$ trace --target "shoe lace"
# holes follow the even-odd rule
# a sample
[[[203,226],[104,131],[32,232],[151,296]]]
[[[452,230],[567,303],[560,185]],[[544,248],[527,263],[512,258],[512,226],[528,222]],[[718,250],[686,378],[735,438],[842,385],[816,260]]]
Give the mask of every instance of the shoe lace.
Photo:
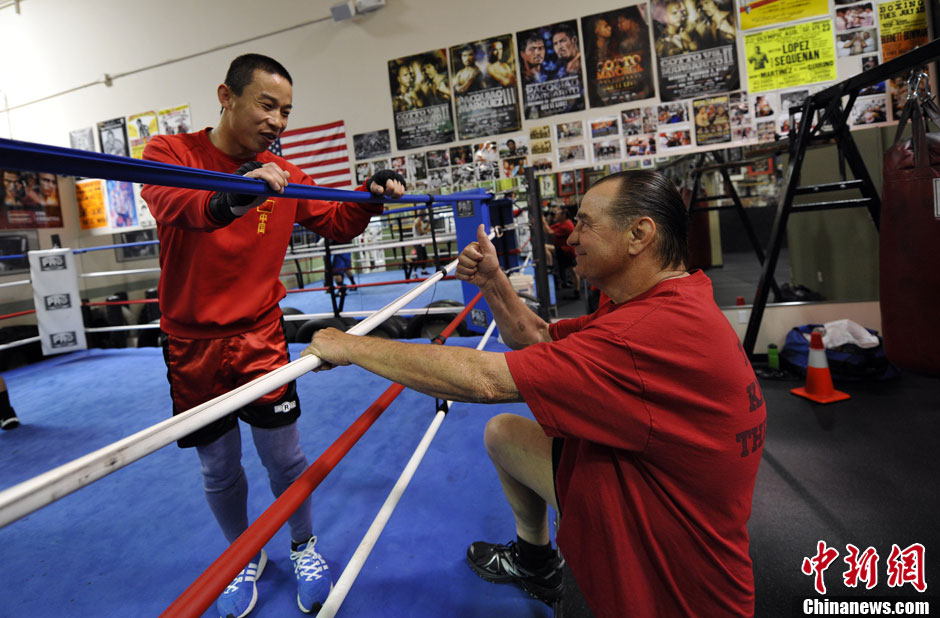
[[[294,564],[295,576],[302,577],[307,581],[320,578],[325,566],[325,562],[320,554],[316,551],[315,546],[317,538],[313,536],[303,549],[291,552],[290,557]]]
[[[239,573],[236,577],[226,588],[223,594],[231,594],[237,592],[241,583],[246,579],[247,572],[251,565],[248,565],[241,571]]]

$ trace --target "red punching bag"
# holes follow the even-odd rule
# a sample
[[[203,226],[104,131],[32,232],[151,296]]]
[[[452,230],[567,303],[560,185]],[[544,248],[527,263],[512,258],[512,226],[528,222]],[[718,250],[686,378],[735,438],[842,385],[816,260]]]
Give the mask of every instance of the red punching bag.
[[[931,100],[914,97],[908,101],[900,120],[894,145],[885,152],[883,167],[883,197],[880,221],[880,300],[884,349],[888,359],[902,369],[940,376],[940,133],[928,133],[926,119],[930,118],[940,128],[940,108]],[[900,139],[908,117],[912,125],[911,139]]]

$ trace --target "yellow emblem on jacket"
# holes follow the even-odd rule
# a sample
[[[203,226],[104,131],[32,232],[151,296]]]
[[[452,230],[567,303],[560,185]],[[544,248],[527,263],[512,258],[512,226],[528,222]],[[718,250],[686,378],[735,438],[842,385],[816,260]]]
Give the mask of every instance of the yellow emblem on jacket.
[[[264,235],[266,228],[266,223],[270,214],[273,213],[274,205],[274,200],[272,197],[256,208],[259,214],[259,218],[257,231],[258,235]]]

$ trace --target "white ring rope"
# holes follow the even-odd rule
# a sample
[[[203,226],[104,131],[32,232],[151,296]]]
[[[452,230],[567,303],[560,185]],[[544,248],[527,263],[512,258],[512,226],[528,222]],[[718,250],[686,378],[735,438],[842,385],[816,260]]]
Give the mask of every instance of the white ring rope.
[[[396,310],[392,315],[404,316],[425,315],[457,315],[463,308],[462,304],[454,306],[440,307],[408,308]],[[159,329],[160,325],[157,321],[149,323],[107,326],[103,327],[84,327],[84,333],[99,333],[155,329]],[[335,313],[329,312],[323,313],[293,314],[282,316],[285,321],[307,321],[313,319],[326,319],[335,317]],[[352,311],[340,312],[339,317],[366,317],[372,315],[375,311]],[[38,341],[39,336],[29,340],[23,342]],[[9,346],[13,344],[3,344]],[[0,350],[5,349],[0,346]]]
[[[403,471],[340,577],[335,583],[327,599],[318,614],[316,618],[332,618],[338,611],[380,536],[428,449],[446,415],[446,411],[454,402],[448,401],[442,410],[438,411]],[[497,325],[492,321],[475,349],[482,350]]]
[[[309,355],[300,358],[213,399],[102,448],[0,492],[0,528],[89,484],[247,405],[278,387],[282,386],[320,366],[321,361],[317,356]],[[355,335],[365,335],[456,268],[456,259],[411,290],[355,325],[347,333]]]
[[[8,343],[4,344],[0,344],[0,351],[40,341],[41,340],[41,336],[36,336],[32,337],[18,340]]]
[[[430,244],[435,241],[441,243],[455,241],[457,237],[454,233],[433,238],[429,236],[414,237],[409,240],[387,243],[330,245],[330,254],[343,254],[390,249],[420,245]],[[319,249],[312,252],[292,254],[288,252],[285,256],[285,260],[316,258],[325,256],[325,250]]]
[[[0,284],[0,287],[8,287],[20,285],[31,284],[31,279],[21,280],[4,283]]]
[[[138,274],[158,273],[161,272],[161,268],[144,268],[140,269],[132,269],[112,271],[101,271],[89,273],[83,273],[79,276],[86,278],[112,276],[116,276]]]

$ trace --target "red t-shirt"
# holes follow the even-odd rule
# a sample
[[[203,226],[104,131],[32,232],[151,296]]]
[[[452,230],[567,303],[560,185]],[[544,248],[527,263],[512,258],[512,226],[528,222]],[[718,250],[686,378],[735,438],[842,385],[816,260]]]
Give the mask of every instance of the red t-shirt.
[[[551,224],[550,226],[554,234],[554,245],[559,249],[572,256],[576,255],[575,254],[574,248],[567,244],[567,240],[570,235],[575,229],[574,222],[567,220],[562,222]]]
[[[618,305],[608,301],[591,315],[550,325],[551,341],[506,354],[508,365],[519,391],[548,435],[565,438],[556,480],[562,518],[557,540],[590,606],[599,617],[737,617],[754,615],[754,587],[747,526],[766,425],[766,411],[755,376],[733,329],[715,304],[710,280],[700,271],[687,277],[665,280],[640,296]]]
[[[208,215],[207,204],[213,192],[145,184],[142,195],[157,222],[161,271],[159,290],[162,330],[174,336],[197,339],[224,337],[246,332],[281,316],[278,302],[287,294],[279,276],[295,221],[334,241],[347,242],[364,230],[372,216],[383,211],[382,204],[362,204],[276,198],[252,210],[224,227]],[[149,142],[144,152],[144,159],[208,170],[233,173],[246,161],[230,157],[212,144],[207,131],[156,137]],[[284,159],[265,150],[254,159],[263,163],[274,162],[290,173],[290,183],[316,185],[308,175]]]

